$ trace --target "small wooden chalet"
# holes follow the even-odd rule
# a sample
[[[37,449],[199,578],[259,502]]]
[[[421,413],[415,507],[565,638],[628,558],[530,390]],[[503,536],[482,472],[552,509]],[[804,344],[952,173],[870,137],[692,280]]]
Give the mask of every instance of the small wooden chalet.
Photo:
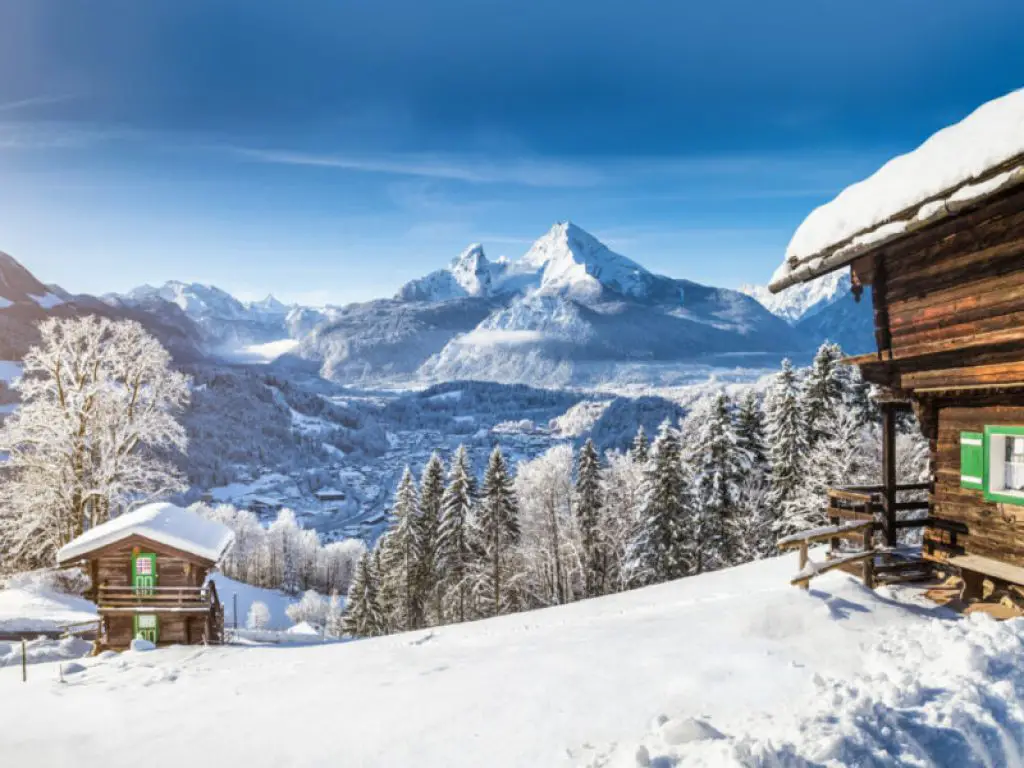
[[[66,545],[58,553],[58,562],[61,567],[81,566],[91,578],[91,600],[96,602],[101,621],[96,649],[126,649],[134,638],[141,637],[158,645],[179,644],[221,643],[223,639],[223,608],[218,598],[215,584],[206,578],[234,542],[233,532],[223,525],[171,504],[154,503],[120,516],[93,528]]]
[[[984,580],[1013,594],[1024,581],[1024,89],[987,103],[961,122],[938,132],[915,151],[890,161],[875,174],[813,212],[798,229],[770,286],[773,293],[839,269],[850,269],[855,296],[870,286],[877,351],[848,360],[883,391],[884,470],[880,485],[871,488],[835,489],[830,493],[831,526],[782,545],[806,547],[808,541],[833,541],[834,561],[861,561],[870,581],[870,565],[889,566],[878,554],[897,551],[900,526],[924,525],[921,559],[961,573],[965,598],[980,596]],[[893,412],[912,407],[931,448],[931,475],[926,503],[901,500],[918,486],[897,486],[895,477]],[[927,506],[926,519],[901,522],[902,511]],[[804,555],[801,584],[830,564],[808,564]],[[839,537],[858,539],[862,547],[837,552]]]

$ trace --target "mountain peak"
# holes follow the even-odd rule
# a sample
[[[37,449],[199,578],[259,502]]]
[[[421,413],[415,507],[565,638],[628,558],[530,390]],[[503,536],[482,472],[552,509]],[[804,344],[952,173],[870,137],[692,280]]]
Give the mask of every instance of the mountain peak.
[[[248,308],[268,314],[278,314],[282,315],[287,314],[290,308],[286,305],[277,299],[272,294],[268,294],[264,299],[250,303]]]
[[[640,299],[647,295],[654,276],[639,264],[611,250],[595,236],[570,221],[556,223],[544,236],[537,240],[522,260],[523,264],[536,269],[543,269],[540,288],[542,292],[567,294],[581,298],[597,298],[606,290]]]

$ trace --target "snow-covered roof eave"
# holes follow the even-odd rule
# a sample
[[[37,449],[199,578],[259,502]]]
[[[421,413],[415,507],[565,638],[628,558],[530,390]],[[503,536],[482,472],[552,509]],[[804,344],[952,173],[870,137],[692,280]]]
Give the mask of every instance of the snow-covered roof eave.
[[[890,243],[979,205],[992,196],[1024,184],[1024,155],[1014,159],[1015,165],[1005,171],[1002,166],[979,178],[918,204],[876,227],[871,228],[823,251],[798,260],[787,259],[772,276],[768,288],[774,294],[794,285],[812,280],[822,275],[848,265],[861,256],[873,252]]]
[[[234,543],[235,536],[233,531],[220,523],[202,518],[195,513],[167,504],[150,504],[95,527],[62,547],[57,554],[58,565],[65,565],[85,558],[93,552],[134,536],[140,537],[194,556],[198,559],[218,564]],[[168,515],[178,516],[178,520],[168,520]]]
[[[1024,89],[1020,89],[986,103],[958,123],[938,131],[915,150],[890,160],[870,177],[845,189],[834,200],[814,210],[797,229],[787,249],[786,257],[768,284],[773,294],[851,263],[854,259],[906,235],[981,203],[987,198],[1024,182]]]

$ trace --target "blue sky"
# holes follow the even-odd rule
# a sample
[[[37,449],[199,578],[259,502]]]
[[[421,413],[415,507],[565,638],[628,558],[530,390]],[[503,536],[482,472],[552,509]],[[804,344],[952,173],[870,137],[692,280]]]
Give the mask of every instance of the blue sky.
[[[659,0],[530,2],[349,0],[176,0],[0,0],[0,245],[41,277],[75,291],[96,293],[176,279],[214,283],[248,299],[271,292],[288,301],[341,302],[390,295],[403,281],[443,265],[471,242],[482,241],[489,255],[517,257],[557,220],[570,219],[654,271],[723,286],[766,281],[798,223],[813,207],[985,101],[1024,85],[1024,4],[1016,0],[867,0],[843,3],[818,0],[694,3]]]

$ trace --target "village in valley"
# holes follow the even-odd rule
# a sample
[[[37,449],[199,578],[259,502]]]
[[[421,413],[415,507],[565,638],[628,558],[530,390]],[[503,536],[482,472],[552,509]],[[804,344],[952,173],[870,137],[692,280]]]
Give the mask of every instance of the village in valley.
[[[73,294],[0,252],[0,763],[20,766],[236,763],[252,766],[326,766],[664,768],[671,766],[1016,766],[1024,761],[1024,534],[1024,321],[1024,89],[1003,89],[933,125],[939,105],[890,151],[846,166],[825,193],[743,192],[752,217],[782,217],[776,198],[803,201],[766,284],[721,288],[666,275],[618,253],[640,251],[637,231],[598,236],[560,220],[514,260],[472,244],[446,267],[403,282],[393,297],[338,303],[240,299],[210,284],[178,282]],[[538,195],[640,183],[664,195],[663,168],[618,157],[589,175],[569,154],[558,164],[501,160],[508,138],[480,127],[479,144],[499,158],[470,166],[438,153],[287,151],[230,146],[231,162],[272,168],[268,189],[310,183],[314,201],[330,173],[358,176],[346,199],[440,218],[447,184]],[[734,199],[715,185],[738,167],[752,185],[762,163],[709,157],[672,172],[687,194]],[[0,153],[34,147],[5,117],[85,98],[45,95],[0,101]],[[292,54],[325,55],[307,23],[252,9],[255,26],[272,18]],[[183,178],[225,147],[209,133],[174,146]],[[74,150],[110,141],[107,133],[47,134],[57,122],[37,123],[31,140]],[[246,253],[227,268],[260,271],[257,245],[278,212],[263,211]],[[125,123],[108,130],[126,158],[150,135]],[[248,121],[250,76],[219,70]],[[801,135],[825,119],[809,112],[763,128]],[[358,133],[384,101],[365,101],[366,113],[324,123]],[[280,221],[316,227],[310,199],[280,212]],[[385,263],[390,250],[351,227],[349,235]],[[189,183],[231,196],[230,174]],[[487,201],[460,198],[458,216],[481,215]],[[409,130],[413,115],[385,110],[391,130]],[[398,177],[381,194],[364,176]],[[445,226],[410,228],[428,243]],[[495,110],[470,88],[466,106]],[[387,51],[408,54],[397,41],[390,21]],[[373,260],[349,258],[353,276]],[[11,173],[40,173],[27,159]],[[489,236],[512,249],[521,240]]]

